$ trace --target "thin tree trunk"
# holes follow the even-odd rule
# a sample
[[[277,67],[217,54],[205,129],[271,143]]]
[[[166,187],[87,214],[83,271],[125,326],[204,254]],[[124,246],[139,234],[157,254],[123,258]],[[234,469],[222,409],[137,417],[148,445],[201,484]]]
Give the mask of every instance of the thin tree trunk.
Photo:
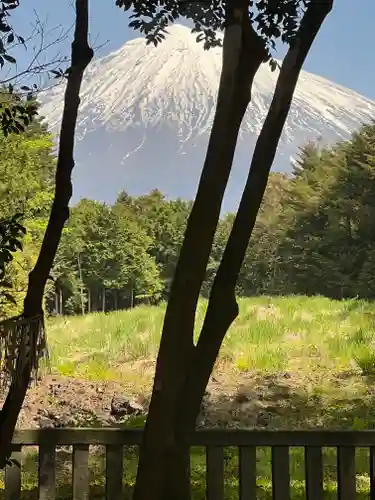
[[[23,318],[32,324],[33,318],[40,318],[37,328],[43,328],[43,314],[42,305],[45,286],[51,270],[64,225],[69,215],[68,204],[72,194],[71,173],[74,166],[73,154],[75,129],[79,103],[79,93],[84,71],[94,55],[88,44],[88,0],[76,0],[76,21],[74,37],[72,45],[72,61],[67,83],[60,136],[59,150],[56,173],[55,194],[48,223],[37,262],[29,277],[28,287],[24,303]],[[5,460],[9,452],[14,429],[28,388],[35,358],[32,328],[25,322],[22,334],[23,342],[30,344],[30,350],[24,359],[17,359],[17,376],[12,380],[7,397],[0,414],[0,441],[1,445],[0,460],[0,466],[4,466]]]
[[[249,175],[236,219],[212,288],[208,308],[197,346],[194,348],[192,340],[196,302],[196,288],[201,262],[196,263],[196,269],[189,267],[190,261],[185,255],[186,247],[193,254],[191,258],[204,260],[200,248],[201,240],[204,246],[212,235],[205,209],[213,217],[211,206],[211,193],[205,184],[205,208],[200,207],[199,220],[190,219],[180,257],[185,266],[181,272],[185,279],[185,289],[189,290],[185,301],[184,290],[179,288],[178,264],[166,315],[149,415],[146,424],[134,500],[185,500],[189,498],[187,470],[188,445],[196,424],[203,395],[225,334],[238,313],[238,307],[235,298],[235,285],[261,202],[280,136],[288,113],[300,70],[313,41],[321,25],[332,6],[332,0],[313,0],[304,16],[296,41],[288,52],[282,67],[271,106],[258,140]],[[196,234],[195,224],[203,226],[206,235],[196,242],[195,253],[189,245],[189,238]],[[252,54],[249,50],[246,61],[251,61]],[[222,181],[219,173],[217,181],[220,185]]]
[[[84,315],[85,313],[84,293],[83,288],[82,270],[81,263],[80,255],[78,252],[77,261],[78,269],[79,273],[80,287],[80,296],[81,310],[81,314]]]
[[[105,312],[106,310],[106,291],[105,287],[103,287],[102,292],[102,312]]]
[[[94,306],[93,310],[96,312],[100,310],[100,301],[101,297],[100,296],[100,292],[97,287],[95,290],[94,302]]]
[[[233,9],[228,15],[228,27],[225,31],[223,45],[223,62],[216,111],[198,191],[188,221],[184,239],[172,284],[165,317],[155,376],[153,391],[141,449],[134,500],[155,500],[169,498],[165,486],[173,482],[174,499],[184,500],[189,497],[186,462],[186,449],[177,455],[183,465],[183,472],[174,478],[168,474],[167,464],[176,457],[175,439],[173,426],[176,414],[176,402],[181,391],[194,348],[193,338],[196,308],[220,214],[222,202],[231,169],[240,126],[251,97],[251,89],[254,77],[266,55],[264,44],[254,31],[249,21],[246,2],[244,7]]]
[[[55,314],[58,315],[60,314],[59,309],[59,295],[58,290],[55,289]]]
[[[91,290],[90,285],[87,290],[88,296],[88,313],[91,313],[91,307],[92,309],[91,300]]]
[[[59,314],[62,315],[63,315],[64,311],[63,304],[63,291],[61,285],[59,288]]]

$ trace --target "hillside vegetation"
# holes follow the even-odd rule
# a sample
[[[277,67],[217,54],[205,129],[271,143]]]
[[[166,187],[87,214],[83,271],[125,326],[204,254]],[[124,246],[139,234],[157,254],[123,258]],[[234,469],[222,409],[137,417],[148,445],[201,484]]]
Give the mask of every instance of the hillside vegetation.
[[[290,176],[277,173],[271,175],[237,284],[237,295],[243,297],[262,295],[322,295],[335,299],[360,297],[371,301],[375,296],[373,273],[375,253],[373,249],[375,210],[374,196],[375,124],[362,127],[349,141],[337,144],[331,148],[322,148],[318,143],[304,146]],[[132,196],[123,191],[112,205],[84,199],[74,206],[60,244],[46,295],[46,308],[50,313],[69,315],[98,311],[120,310],[141,303],[157,304],[167,299],[192,202],[184,200],[169,200],[164,194],[155,190],[146,195]],[[26,289],[27,277],[39,249],[51,198],[51,181],[55,164],[50,138],[38,124],[27,138],[0,138],[0,196],[0,218],[14,215],[17,211],[23,213],[27,234],[23,241],[24,252],[17,251],[6,273],[7,292],[12,291],[19,310]],[[218,225],[202,290],[202,295],[207,296],[220,261],[232,226],[234,214],[224,214]],[[20,171],[20,162],[10,162],[9,158],[14,151],[28,160],[28,169]],[[16,306],[0,304],[0,316],[15,312]],[[3,287],[0,281],[0,299]]]
[[[364,429],[375,428],[375,321],[374,240],[375,124],[364,126],[350,140],[325,149],[318,144],[305,145],[291,175],[272,174],[236,286],[241,313],[226,336],[202,405],[198,426],[278,429],[319,428]],[[30,389],[17,426],[21,427],[143,425],[150,393],[165,307],[191,205],[187,200],[170,200],[157,190],[137,198],[122,191],[113,205],[83,199],[71,210],[45,296],[50,354],[49,364],[38,383]],[[52,140],[45,128],[37,121],[24,136],[0,136],[0,219],[8,219],[21,212],[27,233],[23,240],[23,251],[16,251],[0,282],[0,318],[21,311],[28,275],[38,254],[51,203],[55,165]],[[235,216],[227,213],[219,222],[201,294],[207,298]],[[111,413],[112,397],[118,395],[136,400],[142,408],[140,417],[117,420]],[[258,476],[259,498],[271,498],[270,450],[258,450]],[[303,498],[303,450],[290,450],[293,499]],[[104,462],[102,454],[91,454],[91,498],[103,498]],[[195,449],[193,457],[193,500],[204,498],[204,452]],[[325,485],[327,498],[336,498],[336,456],[332,450],[325,450]],[[226,498],[236,498],[236,470],[238,458],[234,450],[226,450]],[[359,498],[365,498],[369,485],[369,453],[359,450],[357,464]],[[69,471],[70,455],[65,452],[58,455],[60,469],[58,498],[71,498]],[[35,456],[28,454],[24,471],[23,493],[36,493],[37,478]],[[134,482],[137,455],[130,449],[124,476],[128,494]],[[197,316],[197,330],[203,320],[206,304],[202,297]]]
[[[224,342],[217,365],[210,382],[199,425],[276,429],[317,427],[349,429],[366,429],[375,427],[375,394],[372,377],[375,373],[375,310],[372,303],[359,300],[336,301],[320,297],[291,296],[282,298],[266,297],[240,299],[240,314]],[[87,399],[89,408],[95,413],[95,398],[109,402],[114,390],[132,397],[149,396],[165,306],[153,307],[140,306],[131,310],[49,319],[48,324],[52,374],[40,381],[37,388],[30,389],[27,404],[29,412],[36,403],[48,414],[61,414],[64,410],[76,417]],[[257,453],[257,499],[272,499],[270,449],[258,448]],[[90,454],[90,498],[101,499],[105,493],[105,455],[99,450]],[[63,449],[57,453],[57,499],[70,498],[71,451]],[[304,458],[302,448],[291,448],[291,491],[293,500],[304,498]],[[192,455],[192,492],[194,500],[205,499],[205,451],[196,447]],[[237,450],[228,448],[225,452],[225,499],[238,499]],[[325,449],[324,454],[325,499],[337,499],[336,456],[334,449]],[[358,498],[367,498],[370,483],[368,450],[357,450],[357,484]],[[23,477],[23,494],[37,494],[37,461],[32,452],[25,457]],[[137,452],[132,448],[126,452],[124,476],[125,498],[130,500],[136,472]],[[206,302],[200,301],[197,326],[203,318]],[[116,425],[143,425],[137,417]],[[79,425],[99,425],[89,419]]]
[[[273,377],[284,378],[292,389],[303,390],[306,398],[341,398],[345,393],[347,397],[358,399],[367,389],[367,377],[375,374],[374,326],[375,312],[372,303],[356,300],[336,301],[320,297],[310,298],[296,297],[240,299],[240,315],[225,339],[214,375],[218,383],[216,390],[225,394],[231,385],[238,386],[241,381],[248,383],[260,377],[263,381]],[[50,359],[52,370],[60,375],[95,380],[115,380],[125,385],[131,394],[149,394],[162,324],[164,307],[150,307],[142,306],[132,310],[107,313],[95,313],[81,317],[70,317],[51,319],[49,325]],[[196,326],[202,321],[206,303],[201,301]]]

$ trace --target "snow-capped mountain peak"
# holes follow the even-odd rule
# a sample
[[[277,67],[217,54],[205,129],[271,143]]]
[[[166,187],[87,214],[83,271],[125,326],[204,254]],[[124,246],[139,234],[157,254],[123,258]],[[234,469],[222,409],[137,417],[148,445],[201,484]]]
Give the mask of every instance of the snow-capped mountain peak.
[[[75,198],[83,196],[111,201],[122,188],[135,195],[157,187],[170,196],[193,197],[199,178],[214,112],[222,60],[220,47],[206,51],[188,28],[177,24],[168,29],[166,39],[156,47],[146,44],[144,38],[136,38],[109,55],[93,62],[86,72],[82,89],[76,148],[77,165],[74,176]],[[302,72],[274,166],[281,171],[290,169],[289,159],[306,141],[321,138],[327,142],[345,139],[364,122],[375,116],[375,103],[350,90],[346,89],[318,76]],[[256,76],[252,94],[252,101],[243,124],[228,192],[226,208],[232,209],[241,194],[253,147],[271,100],[278,72],[271,73],[268,65],[263,65]],[[61,120],[64,87],[60,85],[44,94],[42,111],[53,130],[57,131]]]

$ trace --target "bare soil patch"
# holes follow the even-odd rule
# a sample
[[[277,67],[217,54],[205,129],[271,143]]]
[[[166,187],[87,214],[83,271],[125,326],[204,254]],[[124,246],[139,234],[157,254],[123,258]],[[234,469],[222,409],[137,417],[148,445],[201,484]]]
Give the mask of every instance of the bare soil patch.
[[[301,379],[300,374],[288,372],[273,374],[242,372],[228,374],[224,367],[219,366],[215,370],[207,389],[198,423],[198,427],[271,428],[306,428],[315,427],[348,428],[355,422],[362,422],[365,427],[370,428],[375,427],[375,393],[372,382],[364,384],[364,379],[350,373],[332,379],[329,384],[330,392],[319,392],[318,380]],[[140,423],[147,414],[151,384],[145,393],[130,392],[127,384],[109,381],[91,381],[53,375],[49,375],[39,380],[31,386],[17,424],[18,428],[83,427],[121,426],[128,425],[134,417],[140,417]],[[0,397],[0,402],[4,401],[4,393]]]

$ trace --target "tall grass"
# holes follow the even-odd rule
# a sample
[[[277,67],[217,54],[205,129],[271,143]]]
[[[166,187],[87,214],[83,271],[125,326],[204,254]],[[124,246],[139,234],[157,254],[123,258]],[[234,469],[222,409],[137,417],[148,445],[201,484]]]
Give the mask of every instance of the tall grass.
[[[362,429],[375,428],[375,394],[372,388],[372,377],[375,373],[375,309],[371,303],[356,300],[334,301],[320,297],[296,297],[262,297],[239,300],[240,314],[228,332],[223,344],[216,369],[225,383],[225,376],[237,386],[250,375],[254,380],[251,404],[261,403],[268,413],[267,428],[308,428],[318,426],[328,428]],[[59,374],[98,380],[110,379],[130,383],[139,391],[150,390],[153,371],[146,367],[156,358],[165,308],[163,304],[159,307],[139,307],[133,310],[106,314],[96,313],[81,317],[54,318],[48,322],[48,330],[52,369]],[[270,450],[259,448],[257,452],[257,499],[272,499],[272,491]],[[305,498],[304,460],[302,448],[291,448],[291,499],[298,500]],[[90,454],[90,497],[99,499],[104,498],[105,463],[103,453]],[[225,499],[238,500],[238,455],[235,450],[225,449]],[[199,500],[205,499],[205,456],[203,450],[196,448],[192,455],[192,499]],[[337,459],[334,449],[325,449],[324,454],[324,479],[325,499],[337,499]],[[368,450],[357,450],[356,463],[358,499],[368,498],[370,479]],[[37,497],[36,456],[31,454],[26,459],[23,478],[22,498]],[[71,498],[70,469],[71,457],[65,457],[65,465],[61,462],[57,496],[61,500]],[[136,472],[137,456],[128,452],[124,474],[125,499],[130,500]],[[207,303],[201,300],[197,311],[195,339],[197,339]],[[245,414],[254,412],[254,408],[245,406]],[[3,493],[3,483],[0,476],[0,500]]]
[[[367,374],[375,373],[375,329],[375,310],[370,303],[362,301],[335,301],[320,297],[309,298],[297,296],[293,297],[262,297],[239,300],[240,314],[228,332],[220,352],[219,363],[225,363],[228,369],[243,371],[256,370],[267,372],[296,371],[312,372],[318,370],[342,371],[357,370]],[[82,317],[69,317],[50,319],[48,329],[52,366],[58,373],[89,378],[120,379],[129,376],[120,369],[130,363],[141,360],[153,360],[156,356],[161,334],[165,305],[157,307],[139,307],[132,310],[107,313],[95,313]],[[200,301],[197,314],[195,338],[197,338],[206,307],[206,301]]]

